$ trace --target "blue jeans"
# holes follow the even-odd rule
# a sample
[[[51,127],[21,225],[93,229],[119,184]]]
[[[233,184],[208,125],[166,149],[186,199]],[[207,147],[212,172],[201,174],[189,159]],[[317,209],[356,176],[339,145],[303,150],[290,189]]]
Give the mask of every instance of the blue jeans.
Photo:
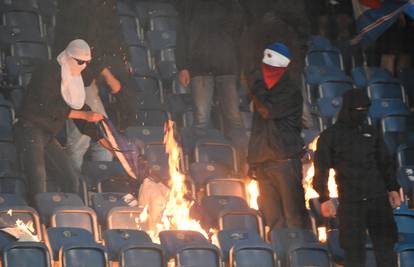
[[[194,127],[201,128],[205,128],[209,126],[210,122],[210,115],[214,93],[217,93],[217,99],[219,100],[221,109],[225,120],[225,125],[227,125],[229,129],[243,128],[243,126],[239,108],[239,97],[237,93],[237,86],[236,75],[227,75],[217,76],[208,75],[204,76],[196,76],[191,79],[191,88],[195,112],[194,117]]]

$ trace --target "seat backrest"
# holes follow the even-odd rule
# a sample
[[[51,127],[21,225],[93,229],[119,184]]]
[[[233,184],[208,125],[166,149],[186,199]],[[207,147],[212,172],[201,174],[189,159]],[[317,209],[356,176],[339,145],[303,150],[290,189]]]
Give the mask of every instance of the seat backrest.
[[[166,267],[166,260],[163,249],[160,245],[148,243],[149,244],[136,245],[132,245],[124,247],[121,250],[119,259],[120,267],[140,266],[151,267]]]
[[[51,263],[49,253],[47,247],[43,243],[35,242],[14,242],[4,247],[2,254],[2,259],[3,267],[50,267]]]
[[[161,51],[159,50],[175,47],[176,43],[176,32],[172,30],[167,30],[165,31],[147,31],[146,35],[151,51],[157,53]]]
[[[240,179],[234,178],[214,178],[216,179],[211,179],[207,181],[206,186],[206,195],[209,196],[217,195],[220,196],[234,196],[239,197],[245,199],[247,199],[247,194],[244,181]]]
[[[3,14],[3,20],[6,26],[9,26],[18,29],[17,37],[19,41],[26,41],[39,42],[43,41],[44,37],[43,28],[41,17],[38,13],[25,11],[10,11]]]
[[[78,195],[71,193],[49,192],[39,193],[35,195],[35,203],[36,207],[40,214],[42,222],[48,225],[51,217],[54,211],[57,207],[64,206],[84,206],[82,199]]]
[[[237,153],[234,147],[230,144],[224,141],[212,140],[201,139],[196,142],[195,151],[194,150],[195,158],[196,162],[218,163],[222,164],[231,169],[238,171],[238,164]]]
[[[50,223],[51,227],[64,227],[81,228],[86,230],[93,234],[94,238],[98,241],[100,239],[99,236],[97,217],[94,211],[88,207],[80,206],[60,206],[55,209],[51,217]]]
[[[17,42],[11,45],[11,56],[25,57],[30,58],[42,60],[46,61],[51,59],[51,56],[50,47],[43,43],[27,42]]]
[[[161,16],[154,16],[150,17],[149,22],[149,30],[152,31],[167,31],[171,30],[173,31],[177,30],[177,20],[176,16],[165,16],[159,15]]]
[[[142,36],[140,36],[139,22],[137,18],[133,16],[129,16],[121,15],[123,16],[119,16],[124,40],[127,45],[138,45],[143,42],[142,41]]]
[[[414,266],[414,248],[413,244],[405,244],[403,245],[398,245],[396,248],[396,250],[398,254],[398,266],[406,267],[410,266]]]
[[[9,207],[20,206],[27,206],[27,204],[25,200],[21,195],[15,194],[8,194],[0,193],[0,209],[3,210],[11,208]],[[2,179],[3,178],[0,178],[0,183]]]
[[[191,246],[186,246],[179,250],[176,256],[176,266],[198,266],[221,267],[221,257],[219,249],[213,245],[189,245]]]
[[[96,244],[84,243],[86,244],[73,244],[62,247],[60,254],[60,261],[63,267],[87,267],[91,266],[102,267],[109,267],[107,254],[103,246]]]
[[[248,210],[244,211],[224,211],[221,215],[219,219],[219,230],[240,230],[257,231],[263,239],[264,237],[264,233],[262,219],[260,215],[254,210]]]
[[[202,206],[207,213],[208,217],[213,220],[217,220],[217,224],[220,214],[226,211],[239,211],[248,210],[248,206],[246,200],[242,198],[234,196],[223,196],[213,195],[211,196],[205,196],[202,201]]]
[[[107,216],[110,210],[115,207],[124,207],[135,206],[138,204],[136,199],[132,196],[128,196],[125,200],[126,193],[106,192],[103,193],[97,193],[92,196],[92,207],[97,214],[100,224],[103,225],[105,224]]]
[[[263,242],[259,242],[248,242],[236,244],[230,251],[230,266],[235,267],[246,267],[253,266],[270,267],[278,265],[277,255],[270,245]]]
[[[386,116],[381,119],[381,129],[383,133],[390,132],[414,132],[414,117],[410,116],[400,115],[388,115],[390,116]]]
[[[321,117],[326,118],[332,118],[336,117],[340,110],[342,105],[342,97],[337,97],[333,98],[321,98],[317,100],[317,104],[319,112]]]
[[[210,179],[217,178],[222,178],[229,177],[231,174],[233,170],[228,168],[221,164],[217,163],[195,162],[190,165],[190,167],[189,171],[192,178],[198,186],[204,185],[205,182]]]
[[[408,145],[400,147],[397,153],[397,159],[399,167],[404,166],[414,166],[414,146],[412,145]]]
[[[161,85],[159,80],[155,77],[142,75],[138,75],[133,77],[137,87],[137,92],[140,97],[139,101],[139,105],[145,107],[152,109],[152,108],[160,106],[164,101],[164,92]]]
[[[129,46],[130,64],[131,62],[133,73],[137,75],[151,75],[152,73],[152,68],[150,59],[150,55],[148,50],[145,46],[141,45],[136,45],[132,46]]]
[[[152,143],[156,143],[163,144],[164,134],[164,128],[162,127],[140,126],[130,126],[132,127],[128,127],[125,131],[125,136],[130,139],[136,138],[142,141],[146,144]]]
[[[291,267],[311,266],[330,267],[331,265],[327,247],[320,243],[312,242],[314,243],[310,243],[298,244],[291,246],[288,253],[289,263]]]
[[[195,231],[175,230],[167,230],[165,231],[161,231],[159,234],[160,241],[163,248],[166,253],[168,258],[171,258],[175,256],[181,248],[190,245],[208,245],[209,241],[199,232]]]
[[[146,232],[138,230],[116,229],[105,230],[103,234],[103,240],[104,238],[105,245],[108,250],[109,260],[116,260],[119,258],[120,252],[123,247],[128,246],[144,244],[152,243],[150,236]]]
[[[0,210],[0,221],[3,226],[15,227],[18,221],[25,224],[30,233],[36,238],[40,241],[44,239],[43,237],[41,225],[38,213],[30,207],[26,206],[13,206],[6,209]]]
[[[62,247],[69,244],[78,244],[89,243],[94,244],[95,240],[92,234],[88,231],[84,229],[79,228],[61,227],[51,227],[47,229],[48,238],[53,254],[53,258],[56,262],[59,258],[59,252]]]
[[[343,94],[347,91],[353,88],[353,84],[347,81],[327,81],[320,84],[318,90],[319,94],[319,98],[329,98],[342,97]]]
[[[376,124],[378,120],[385,116],[390,115],[408,115],[409,113],[408,109],[402,101],[403,100],[397,99],[373,99],[371,102],[371,106],[369,110],[369,115],[372,119],[374,123],[375,124]]]
[[[315,235],[312,231],[305,229],[301,229],[285,228],[283,229],[274,229],[271,233],[271,242],[277,253],[285,254],[292,245],[305,243],[310,242],[316,242],[318,241]]]
[[[234,246],[238,244],[248,244],[259,243],[263,242],[263,241],[260,236],[256,231],[236,230],[222,230],[217,235],[219,246],[221,250],[223,257],[224,261],[229,259],[229,255],[230,249]]]
[[[405,98],[403,90],[404,90],[402,86],[398,83],[384,83],[380,82],[382,83],[374,83],[370,84],[367,88],[367,93],[370,99],[381,99],[385,98],[394,99],[399,99],[405,102]]]
[[[141,213],[141,209],[140,211],[137,207],[113,207],[109,212],[107,216],[106,223],[106,228],[109,229],[127,229],[134,230],[138,229],[137,225],[138,219]]]

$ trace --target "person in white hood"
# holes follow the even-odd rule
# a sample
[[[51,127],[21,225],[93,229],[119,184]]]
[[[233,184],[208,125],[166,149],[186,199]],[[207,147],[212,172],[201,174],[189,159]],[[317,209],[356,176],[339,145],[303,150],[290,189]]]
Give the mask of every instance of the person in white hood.
[[[89,45],[83,40],[77,39],[70,42],[64,51],[59,54],[56,59],[39,66],[33,74],[20,109],[17,114],[18,121],[16,125],[19,151],[24,165],[24,170],[29,183],[30,193],[35,194],[47,191],[47,176],[45,162],[50,163],[57,172],[58,184],[61,191],[78,193],[79,185],[79,176],[73,167],[63,148],[56,138],[68,118],[73,119],[78,122],[83,121],[94,123],[103,119],[103,114],[87,111],[85,104],[85,91],[81,73],[87,66],[91,59],[91,51]],[[94,137],[95,129],[94,125],[89,123],[79,124],[83,129],[90,129],[86,133]]]

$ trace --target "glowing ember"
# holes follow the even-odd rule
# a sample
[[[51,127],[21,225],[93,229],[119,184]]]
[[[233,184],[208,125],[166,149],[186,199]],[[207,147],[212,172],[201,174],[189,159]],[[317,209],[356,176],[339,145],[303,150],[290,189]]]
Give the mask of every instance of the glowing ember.
[[[247,186],[247,190],[249,197],[249,204],[250,208],[257,210],[259,210],[258,204],[257,200],[259,195],[259,190],[257,181],[252,179]]]
[[[200,232],[208,239],[208,235],[200,225],[199,222],[190,217],[190,209],[194,202],[186,199],[187,189],[185,183],[185,176],[180,171],[180,149],[174,137],[174,133],[173,128],[175,123],[171,121],[166,121],[164,141],[166,148],[166,152],[169,156],[169,173],[171,178],[170,183],[170,189],[167,202],[161,217],[161,221],[155,224],[155,229],[150,229],[147,231],[155,242],[159,242],[158,233],[165,230],[192,230]],[[144,208],[144,209],[140,216],[140,223],[145,223],[148,219],[148,209]]]
[[[11,216],[12,216],[13,211],[11,210],[13,209],[9,209],[7,212],[8,215]]]
[[[320,242],[325,243],[326,243],[327,239],[327,231],[326,227],[318,227],[318,238]]]

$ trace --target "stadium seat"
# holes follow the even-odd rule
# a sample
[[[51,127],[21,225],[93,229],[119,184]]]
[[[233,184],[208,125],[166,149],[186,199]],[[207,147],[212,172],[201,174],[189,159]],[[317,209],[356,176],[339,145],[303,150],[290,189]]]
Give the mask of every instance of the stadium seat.
[[[45,40],[44,38],[43,27],[41,17],[39,13],[33,12],[23,11],[19,11],[7,11],[2,14],[2,20],[5,26],[12,28],[14,33],[13,38],[14,41],[33,42],[41,42]]]
[[[151,145],[147,145],[144,149],[144,155],[146,159],[148,162],[148,167],[150,168],[151,174],[156,176],[157,177],[162,179],[167,180],[170,178],[169,169],[168,159],[168,155],[165,151],[165,145],[161,144],[149,144]]]
[[[132,127],[128,127],[125,131],[125,136],[130,139],[138,139],[141,141],[145,144],[163,144],[164,134],[164,129],[163,127],[139,126],[130,126]]]
[[[17,154],[16,147],[14,144],[7,142],[0,142],[0,160],[6,160],[10,161],[12,165],[18,165],[17,160]]]
[[[13,242],[5,247],[2,251],[2,259],[3,267],[51,267],[50,255],[47,247],[43,243],[35,242]]]
[[[120,267],[140,266],[151,267],[166,267],[167,265],[165,255],[163,250],[161,246],[157,244],[147,243],[148,244],[134,245],[130,245],[122,248],[121,250],[119,259]]]
[[[222,141],[213,139],[199,139],[196,143],[194,153],[195,158],[195,162],[218,163],[222,164],[231,169],[237,172],[239,168],[238,163],[238,158],[236,150],[230,143],[223,140]]]
[[[144,244],[152,243],[152,240],[146,232],[138,230],[115,229],[105,230],[103,236],[105,244],[106,249],[107,247],[109,259],[112,261],[118,261],[120,253],[122,248],[126,246],[130,246]]]
[[[22,175],[14,171],[10,172],[8,171],[4,171],[6,172],[0,172],[0,193],[11,194],[20,195],[18,196],[25,197],[28,191],[26,180]]]
[[[159,236],[161,244],[168,258],[172,258],[176,256],[179,251],[186,246],[195,245],[209,245],[209,241],[199,232],[195,231],[173,230],[160,231]]]
[[[131,63],[132,68],[132,72],[134,75],[143,76],[149,76],[153,75],[153,68],[151,62],[150,55],[148,50],[143,44],[139,45],[129,46],[130,63]]]
[[[210,179],[219,178],[225,178],[231,176],[233,170],[227,168],[221,164],[215,163],[195,162],[190,165],[190,166],[189,170],[191,177],[198,187],[204,186],[205,182]]]
[[[105,225],[107,216],[110,210],[115,207],[131,207],[139,205],[137,201],[133,196],[128,196],[128,200],[123,198],[127,195],[125,193],[107,192],[102,193],[97,193],[92,196],[92,208],[96,213],[99,221],[101,225]]]
[[[247,197],[246,186],[243,180],[242,179],[232,178],[215,178],[213,179],[209,179],[206,183],[206,195],[209,196],[234,196],[242,198],[247,200]]]
[[[26,88],[30,81],[32,74],[36,67],[39,63],[39,61],[35,59],[25,57],[11,56],[6,56],[5,66],[8,77],[8,81],[13,85],[21,86]]]
[[[149,21],[149,30],[152,31],[175,31],[177,28],[177,20],[176,16],[172,16],[166,15],[168,16],[155,14],[150,16]]]
[[[168,120],[169,116],[164,110],[157,109],[157,108],[153,109],[149,108],[140,108],[138,113],[138,117],[136,123],[136,125],[145,126],[155,126],[159,127],[164,126],[165,122]]]
[[[87,243],[94,244],[95,240],[92,234],[88,231],[84,229],[79,228],[61,227],[52,227],[47,229],[48,240],[53,253],[53,260],[58,262],[59,258],[59,252],[61,248],[69,244],[83,244]]]
[[[369,110],[369,116],[371,119],[373,125],[377,125],[377,124],[381,118],[386,116],[389,115],[409,115],[409,111],[407,107],[402,101],[403,100],[395,99],[375,99],[371,101],[371,106]]]
[[[16,194],[0,193],[0,210],[4,210],[8,209],[12,207],[19,206],[27,206],[27,204],[24,198],[20,195]],[[1,177],[0,180],[1,182]]]
[[[137,86],[137,92],[140,96],[139,103],[140,106],[153,108],[155,106],[160,106],[164,101],[164,93],[161,82],[159,79],[154,76],[149,75],[145,76],[144,74],[140,76],[134,76],[134,80]]]
[[[176,46],[176,32],[173,30],[159,31],[155,30],[153,31],[149,31],[146,33],[146,37],[148,41],[149,48],[150,48],[152,52],[157,53],[158,53],[162,50],[169,48],[172,48]]]
[[[202,200],[201,204],[206,213],[206,217],[210,220],[211,227],[218,228],[218,221],[220,214],[226,211],[244,211],[249,209],[246,200],[242,198],[233,196],[205,196]]]
[[[326,67],[330,67],[337,68],[343,70],[343,68],[344,70],[342,57],[339,50],[334,48],[331,48],[327,49],[312,49],[307,52],[305,59],[306,66],[313,65],[311,66]]]
[[[224,261],[229,260],[229,254],[232,247],[237,245],[262,243],[263,241],[260,236],[256,231],[233,230],[223,230],[218,233],[217,237],[220,249],[221,249]]]
[[[370,99],[399,99],[406,103],[408,102],[405,95],[404,88],[398,83],[391,83],[379,82],[377,83],[372,83],[367,86],[367,95],[368,95]]]
[[[13,128],[12,126],[14,122],[14,110],[11,103],[5,100],[0,96],[0,142],[13,142],[14,139],[13,134]]]
[[[116,0],[117,8],[117,12],[119,16],[134,16],[136,15],[135,11],[134,6],[130,4],[130,1],[126,0],[118,0],[117,2]]]
[[[396,223],[398,230],[399,233],[410,234],[414,234],[414,211],[410,210],[404,205],[403,205],[398,209],[394,210],[394,219]]]
[[[318,98],[331,98],[342,97],[343,94],[347,91],[353,88],[353,84],[351,82],[347,81],[332,81],[328,80],[319,84],[318,91]]]
[[[60,261],[62,267],[79,267],[83,266],[104,267],[109,267],[107,254],[103,246],[98,244],[88,243],[83,244],[69,244],[61,248],[60,255]]]
[[[51,59],[51,54],[50,47],[43,43],[27,42],[15,42],[10,46],[11,56],[21,57],[34,59],[35,60],[47,61]]]
[[[123,38],[126,44],[129,45],[138,45],[142,43],[143,39],[140,32],[139,22],[137,18],[133,16],[129,16],[121,15],[123,16],[119,16],[122,30],[123,34]]]
[[[49,225],[51,217],[54,211],[57,207],[66,206],[84,206],[82,199],[78,195],[70,193],[47,192],[45,193],[39,193],[35,195],[35,203],[36,207],[39,212],[42,222]]]
[[[198,244],[196,245],[191,245],[182,247],[178,252],[176,256],[175,263],[176,261],[176,266],[201,266],[218,267],[222,266],[221,263],[221,255],[220,251],[216,246],[212,245],[204,245]]]
[[[11,207],[8,207],[5,209],[0,210],[0,220],[4,227],[12,227],[16,226],[16,223],[19,219],[23,223],[29,228],[32,235],[36,237],[40,241],[44,240],[40,221],[38,213],[33,208],[26,206],[15,206]]]
[[[139,19],[143,26],[146,31],[149,29],[149,18],[152,16],[176,16],[177,14],[176,10],[175,10],[174,6],[168,3],[151,1],[138,1],[136,4],[136,12],[139,18]]]
[[[330,126],[333,125],[340,110],[342,105],[342,97],[338,97],[334,98],[321,98],[317,100],[317,105],[319,112],[320,117],[319,118],[319,124],[321,132]]]
[[[263,224],[262,219],[259,213],[255,210],[249,209],[251,210],[243,210],[245,211],[238,210],[232,211],[227,210],[222,212],[219,217],[219,230],[240,230],[255,231],[265,240],[264,228]]]
[[[414,245],[412,244],[406,244],[400,245],[399,243],[396,247],[396,250],[398,254],[398,266],[401,267],[407,267],[414,266]]]
[[[291,245],[288,250],[288,256],[289,266],[292,267],[319,266],[317,267],[330,267],[331,265],[327,247],[320,243],[312,242],[314,243],[306,243],[302,244],[298,243]]]
[[[397,151],[397,150],[400,145],[414,143],[414,116],[396,115],[389,115],[391,116],[386,116],[382,118],[380,122],[384,140],[388,148],[390,153],[394,155]]]
[[[97,219],[95,212],[91,209],[87,207],[81,206],[60,206],[55,208],[51,218],[50,225],[52,227],[64,227],[81,228],[86,230],[90,232],[94,237],[96,241],[100,241]]]
[[[134,230],[138,229],[137,226],[139,215],[141,214],[141,210],[136,207],[113,207],[109,212],[107,216],[106,224],[106,228],[109,229],[125,229]]]
[[[414,107],[414,69],[412,68],[408,68],[401,70],[398,74],[398,76],[402,84],[403,85],[407,95],[407,98],[411,107]]]
[[[246,242],[244,243],[236,244],[231,248],[230,253],[230,267],[248,267],[252,266],[269,267],[278,267],[278,258],[275,252],[270,245],[263,242]]]
[[[368,86],[370,84],[374,82],[398,82],[398,80],[392,76],[392,74],[387,70],[383,68],[377,67],[356,67],[351,71],[351,75],[355,83],[358,88],[364,88]]]
[[[414,166],[414,144],[405,144],[407,145],[402,145],[398,148],[397,155],[397,159],[398,165],[399,167],[404,166]]]

